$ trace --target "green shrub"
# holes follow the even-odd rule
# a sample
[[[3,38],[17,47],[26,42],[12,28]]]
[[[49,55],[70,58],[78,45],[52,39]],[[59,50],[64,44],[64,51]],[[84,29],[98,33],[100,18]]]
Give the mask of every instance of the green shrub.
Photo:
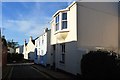
[[[111,53],[107,51],[90,51],[89,53],[84,55],[81,61],[81,65],[82,75],[86,78],[107,78],[111,77],[112,79],[113,75],[115,75],[117,65],[116,67],[116,61],[115,60],[116,56],[114,55],[110,55]]]

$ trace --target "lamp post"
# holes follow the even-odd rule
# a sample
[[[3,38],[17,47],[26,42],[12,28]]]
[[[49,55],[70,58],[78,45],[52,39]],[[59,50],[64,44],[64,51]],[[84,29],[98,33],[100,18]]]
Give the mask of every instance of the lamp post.
[[[0,28],[0,37],[2,37],[3,33],[3,31],[6,29],[1,27]]]
[[[1,27],[0,30],[0,38],[2,37],[1,34],[2,34],[1,31]]]

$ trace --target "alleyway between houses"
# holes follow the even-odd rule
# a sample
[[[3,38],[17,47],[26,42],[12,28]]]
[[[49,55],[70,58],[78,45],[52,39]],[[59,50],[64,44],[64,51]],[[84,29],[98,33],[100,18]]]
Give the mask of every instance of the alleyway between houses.
[[[3,79],[4,80],[23,80],[21,79],[30,80],[42,80],[46,79],[51,80],[60,80],[64,79],[69,80],[77,80],[78,78],[76,76],[69,74],[56,70],[57,71],[53,70],[52,70],[48,68],[46,68],[40,65],[36,65],[32,63],[30,63],[32,64],[28,63],[24,64],[26,63],[22,64],[19,63],[15,64],[8,64],[7,67],[8,68],[6,72],[4,72]]]

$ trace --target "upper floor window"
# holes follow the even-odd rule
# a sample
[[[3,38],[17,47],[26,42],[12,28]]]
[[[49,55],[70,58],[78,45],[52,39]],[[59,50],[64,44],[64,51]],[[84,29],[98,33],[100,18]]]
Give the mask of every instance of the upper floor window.
[[[36,46],[37,48],[37,43]]]
[[[67,27],[67,13],[62,13],[62,29],[66,29]]]
[[[42,44],[44,44],[44,40],[42,35]]]
[[[62,13],[62,20],[67,20],[67,13]]]
[[[57,15],[55,19],[55,21],[56,31],[59,30],[59,15]]]

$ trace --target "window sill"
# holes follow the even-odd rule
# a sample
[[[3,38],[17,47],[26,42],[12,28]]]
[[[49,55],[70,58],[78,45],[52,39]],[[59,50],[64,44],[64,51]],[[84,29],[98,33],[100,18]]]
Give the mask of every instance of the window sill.
[[[65,62],[63,61],[59,61],[60,63],[65,64]]]
[[[69,30],[67,29],[64,29],[56,31],[54,35],[58,34],[59,33],[69,32]]]

